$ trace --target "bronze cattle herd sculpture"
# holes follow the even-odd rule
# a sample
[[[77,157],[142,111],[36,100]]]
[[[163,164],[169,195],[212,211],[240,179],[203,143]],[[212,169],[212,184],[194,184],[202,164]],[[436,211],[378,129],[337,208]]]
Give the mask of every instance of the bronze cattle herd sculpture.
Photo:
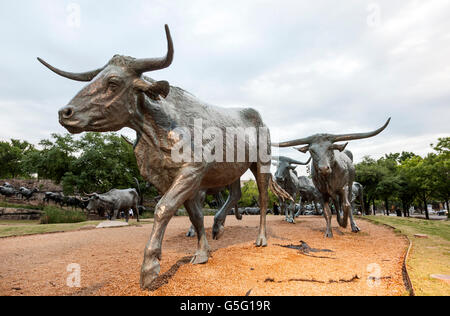
[[[202,208],[206,191],[229,187],[230,196],[216,216],[213,229],[214,239],[223,235],[225,218],[228,212],[240,199],[240,178],[250,169],[255,177],[259,192],[260,222],[256,247],[267,246],[266,218],[269,188],[283,201],[293,201],[296,194],[282,188],[273,178],[270,172],[272,146],[289,147],[308,144],[301,152],[311,152],[313,181],[323,197],[327,228],[326,237],[332,237],[329,199],[336,199],[339,206],[338,215],[343,209],[343,218],[338,221],[345,228],[349,215],[354,233],[360,230],[353,221],[350,202],[352,185],[354,181],[355,171],[352,160],[344,151],[347,145],[337,145],[336,142],[372,137],[382,132],[389,122],[383,128],[372,133],[347,135],[318,135],[295,141],[272,145],[269,131],[258,112],[249,108],[236,109],[222,108],[207,104],[181,88],[171,86],[165,81],[156,81],[142,75],[147,72],[163,69],[171,66],[174,56],[174,47],[169,29],[166,24],[165,28],[168,45],[166,57],[138,59],[117,54],[104,66],[96,70],[80,73],[73,73],[60,70],[38,58],[41,63],[57,74],[70,79],[89,83],[68,104],[59,111],[59,121],[70,133],[118,131],[125,127],[135,130],[138,136],[133,148],[140,171],[145,180],[154,185],[162,196],[155,209],[154,225],[144,253],[140,282],[142,289],[149,289],[159,273],[164,233],[169,222],[181,206],[185,207],[198,236],[198,247],[191,264],[202,264],[208,262],[210,250],[205,232]]]
[[[296,167],[300,165],[308,165],[312,159],[310,159],[306,162],[302,162],[292,159],[288,157],[281,156],[279,157],[273,157],[274,163],[277,167],[277,170],[275,174],[275,178],[278,184],[287,192],[291,195],[293,199],[285,209],[286,221],[290,223],[295,223],[294,215],[295,211],[295,203],[296,199],[300,192],[300,185],[299,179],[295,171]],[[279,203],[284,206],[285,203]]]
[[[331,226],[331,217],[330,200],[334,201],[337,208],[338,220],[340,226],[346,228],[348,224],[348,218],[350,217],[351,228],[354,233],[360,231],[354,220],[351,208],[353,182],[355,178],[355,168],[353,162],[353,154],[349,151],[345,150],[348,144],[337,144],[335,143],[373,137],[379,134],[386,129],[390,122],[390,118],[383,127],[373,132],[367,133],[342,135],[322,134],[315,135],[305,138],[273,145],[279,147],[292,147],[302,145],[308,145],[301,148],[297,148],[300,152],[305,153],[309,152],[313,160],[311,173],[314,184],[322,195],[324,211],[324,215],[327,223],[326,237],[333,237]],[[341,218],[341,211],[343,211],[343,218]]]

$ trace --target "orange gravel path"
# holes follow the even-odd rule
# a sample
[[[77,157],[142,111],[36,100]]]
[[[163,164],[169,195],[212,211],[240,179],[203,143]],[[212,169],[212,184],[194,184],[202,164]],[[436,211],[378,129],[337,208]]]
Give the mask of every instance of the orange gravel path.
[[[230,216],[227,220],[225,236],[219,241],[210,240],[213,217],[205,218],[209,242],[213,252],[210,261],[205,265],[194,266],[188,263],[196,248],[196,238],[190,239],[184,236],[190,225],[188,217],[176,217],[169,223],[163,245],[163,259],[161,263],[161,277],[157,283],[158,287],[152,293],[141,291],[139,287],[139,273],[144,247],[151,231],[152,225],[64,233],[0,239],[0,295],[198,295],[243,296],[251,290],[250,295],[402,295],[406,292],[402,275],[402,264],[408,243],[405,239],[384,226],[377,226],[364,221],[357,222],[363,232],[354,235],[349,229],[340,229],[334,224],[334,239],[324,239],[325,220],[320,217],[301,217],[295,226],[284,222],[281,217],[268,216],[269,247],[257,248],[252,245],[256,239],[259,216],[246,216],[242,222]],[[67,266],[73,262],[81,266],[81,289],[66,287]],[[333,252],[312,253],[308,256],[291,249],[283,248],[277,245],[299,244],[300,239],[306,242],[313,248],[333,250]],[[373,286],[370,276],[379,269],[380,280]],[[342,282],[352,280],[356,274],[359,278],[349,282]]]

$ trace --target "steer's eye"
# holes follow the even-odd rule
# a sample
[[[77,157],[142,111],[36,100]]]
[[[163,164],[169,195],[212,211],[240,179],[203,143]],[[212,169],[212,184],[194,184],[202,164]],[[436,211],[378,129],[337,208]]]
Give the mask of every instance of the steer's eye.
[[[110,79],[108,82],[108,90],[112,92],[114,92],[118,89],[120,85],[118,81],[115,79]]]

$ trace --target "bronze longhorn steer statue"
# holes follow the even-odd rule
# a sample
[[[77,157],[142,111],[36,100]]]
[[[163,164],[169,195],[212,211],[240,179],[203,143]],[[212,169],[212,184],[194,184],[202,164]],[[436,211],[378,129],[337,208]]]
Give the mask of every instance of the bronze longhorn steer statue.
[[[376,136],[385,130],[389,124],[391,119],[389,119],[383,127],[375,131],[369,133],[341,135],[319,134],[305,138],[277,144],[273,144],[274,147],[292,147],[302,145],[308,145],[304,147],[296,149],[303,153],[309,152],[313,158],[312,169],[312,176],[314,184],[322,195],[324,203],[324,214],[327,224],[326,233],[326,237],[332,238],[331,220],[332,214],[329,204],[331,198],[337,208],[339,225],[345,228],[348,224],[349,215],[353,233],[360,231],[354,220],[351,208],[352,192],[352,188],[355,177],[355,168],[353,162],[353,155],[348,151],[344,152],[348,144],[336,144],[336,142],[341,142],[368,138]],[[340,212],[343,209],[343,219],[341,219]]]
[[[278,157],[273,157],[272,160],[274,160],[274,164],[277,168],[275,175],[275,179],[278,185],[279,185],[287,192],[291,195],[294,201],[296,200],[300,193],[300,189],[301,185],[298,176],[294,170],[300,165],[307,165],[311,162],[311,158],[306,162],[297,161],[288,157],[280,156]],[[295,224],[295,202],[290,201],[289,205],[287,206],[284,205],[285,209],[285,217],[287,222],[290,223]],[[285,204],[284,202],[279,204]]]
[[[265,173],[270,167],[270,135],[258,112],[252,109],[226,109],[208,105],[182,89],[169,86],[168,81],[157,82],[147,77],[143,77],[143,73],[169,67],[173,61],[174,51],[173,44],[169,29],[166,24],[166,33],[168,44],[168,54],[162,58],[137,59],[129,57],[116,55],[103,67],[92,71],[81,73],[71,73],[60,70],[39,59],[49,69],[66,78],[90,83],[75,96],[70,103],[59,111],[59,121],[70,133],[117,131],[125,127],[134,129],[139,134],[139,140],[134,149],[140,171],[145,180],[153,184],[163,196],[156,207],[154,223],[150,238],[146,247],[141,272],[141,287],[148,289],[159,274],[163,236],[169,222],[180,207],[184,205],[197,232],[198,238],[198,250],[191,261],[194,265],[208,262],[210,249],[205,234],[201,201],[201,192],[211,188],[223,187],[233,184],[249,169],[253,172],[259,187],[261,212],[259,232],[256,243],[258,247],[267,245],[266,224],[266,214],[268,203],[268,190],[269,184],[275,193],[289,195],[275,184],[270,173]],[[201,129],[217,128],[225,135],[228,128],[244,128],[266,129],[266,137],[260,136],[251,139],[240,133],[236,135],[237,140],[231,147],[235,154],[239,143],[244,144],[246,153],[243,160],[229,162],[227,153],[231,155],[228,146],[224,146],[223,155],[225,163],[216,160],[211,162],[203,157],[189,161],[174,159],[172,153],[179,144],[180,136],[179,128],[188,129],[192,138],[191,145],[196,143],[194,135]],[[259,152],[262,148],[266,151],[267,161],[259,155],[257,159],[250,159],[249,151],[255,149]],[[200,143],[200,149],[209,149],[209,143],[204,138]],[[202,126],[197,127],[193,120],[201,120]],[[224,144],[229,145],[228,137]]]

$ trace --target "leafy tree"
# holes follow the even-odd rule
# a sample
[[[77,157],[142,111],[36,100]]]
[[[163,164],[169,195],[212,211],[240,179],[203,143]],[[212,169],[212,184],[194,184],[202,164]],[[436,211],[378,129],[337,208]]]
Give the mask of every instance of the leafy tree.
[[[76,147],[79,152],[79,157],[73,161],[70,171],[65,174],[63,178],[63,184],[65,192],[70,193],[77,191],[81,193],[94,191],[105,192],[114,188],[121,189],[133,187],[137,187],[136,178],[142,182],[132,147],[125,142],[117,135],[110,133],[106,134],[92,133],[85,133],[80,140],[76,142]]]
[[[378,185],[382,180],[385,174],[380,168],[376,161],[370,157],[366,156],[361,163],[356,165],[356,181],[360,183],[364,186],[364,197],[365,209],[368,210],[371,203],[374,205],[374,212],[376,211],[375,202],[378,197],[378,193],[377,189]]]
[[[32,145],[26,141],[11,139],[11,142],[0,142],[0,176],[4,178],[14,178],[19,176],[24,175],[23,164],[23,159],[26,154],[30,152],[35,150],[33,145]]]
[[[450,192],[450,137],[446,138],[440,138],[438,143],[436,146],[432,145],[437,154],[433,154],[429,155],[430,164],[432,165],[431,182],[432,196],[446,203],[447,210],[450,210],[449,206]],[[450,219],[450,211],[448,215]]]

